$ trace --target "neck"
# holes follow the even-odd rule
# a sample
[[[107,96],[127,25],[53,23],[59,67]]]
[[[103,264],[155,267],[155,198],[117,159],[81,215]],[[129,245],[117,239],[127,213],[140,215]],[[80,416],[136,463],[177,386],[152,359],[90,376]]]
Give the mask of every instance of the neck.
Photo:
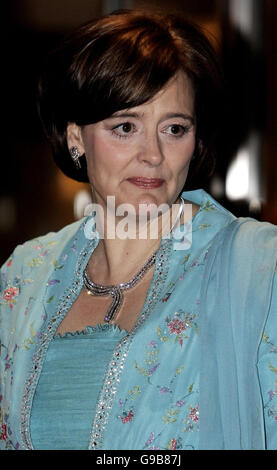
[[[152,220],[147,220],[139,226],[138,221],[134,219],[134,224],[127,228],[131,238],[123,238],[123,220],[117,220],[113,234],[107,230],[107,224],[101,225],[102,235],[98,245],[89,261],[87,269],[90,277],[95,282],[106,285],[129,281],[132,276],[140,269],[147,260],[159,247],[162,236],[166,235],[174,224],[178,215],[180,204],[176,204],[170,211]],[[111,221],[106,213],[105,221]],[[97,230],[99,221],[96,220]]]
[[[143,265],[148,258],[159,248],[160,240],[155,240],[155,244],[146,243],[145,241],[141,241],[138,243],[133,240],[101,240],[96,248],[93,256],[88,265],[88,272],[91,278],[97,283],[106,285],[117,284],[129,281],[133,276]]]

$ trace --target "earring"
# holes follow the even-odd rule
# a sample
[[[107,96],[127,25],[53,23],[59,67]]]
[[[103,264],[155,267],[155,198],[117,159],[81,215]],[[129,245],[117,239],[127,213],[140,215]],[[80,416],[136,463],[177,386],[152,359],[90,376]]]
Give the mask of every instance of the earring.
[[[82,168],[79,160],[80,156],[81,156],[77,147],[71,147],[69,151],[70,151],[70,153],[71,157],[75,164],[78,169]]]

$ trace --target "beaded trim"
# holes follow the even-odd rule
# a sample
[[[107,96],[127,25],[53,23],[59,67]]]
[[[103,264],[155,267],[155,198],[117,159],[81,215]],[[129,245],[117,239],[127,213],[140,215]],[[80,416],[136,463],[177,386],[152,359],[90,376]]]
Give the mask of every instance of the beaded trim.
[[[155,270],[153,278],[153,282],[150,288],[141,314],[137,322],[131,332],[124,337],[118,344],[114,351],[112,358],[109,364],[104,377],[104,382],[99,397],[94,420],[89,439],[89,450],[98,450],[102,448],[104,436],[120,379],[131,344],[137,331],[149,316],[152,310],[159,299],[168,274],[169,265],[168,261],[172,250],[172,238],[164,240],[158,251],[155,266]]]
[[[32,369],[26,382],[25,389],[21,411],[21,434],[24,450],[34,450],[30,433],[30,425],[31,409],[34,395],[39,378],[40,372],[42,369],[48,346],[53,337],[58,326],[61,322],[81,290],[83,285],[82,272],[87,257],[91,252],[96,242],[94,238],[80,253],[78,261],[74,280],[71,286],[65,289],[64,293],[61,298],[58,306],[57,313],[50,319],[41,335],[37,348],[32,358]]]

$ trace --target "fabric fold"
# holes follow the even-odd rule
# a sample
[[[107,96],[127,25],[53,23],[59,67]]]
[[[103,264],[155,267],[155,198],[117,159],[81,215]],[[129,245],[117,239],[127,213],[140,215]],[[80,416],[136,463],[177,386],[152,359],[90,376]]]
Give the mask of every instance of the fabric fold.
[[[277,228],[269,223],[259,223],[251,219],[236,219],[220,233],[216,237],[210,250],[204,276],[201,296],[200,333],[201,337],[200,408],[201,417],[200,442],[200,449],[258,449],[265,449],[265,428],[262,401],[257,368],[257,357],[265,323],[269,312],[273,280],[277,258]],[[217,406],[210,405],[217,402]]]

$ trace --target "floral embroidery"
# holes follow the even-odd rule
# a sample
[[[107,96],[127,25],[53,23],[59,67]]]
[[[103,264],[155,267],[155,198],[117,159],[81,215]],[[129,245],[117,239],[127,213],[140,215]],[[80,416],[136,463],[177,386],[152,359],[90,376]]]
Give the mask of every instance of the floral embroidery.
[[[165,322],[165,326],[163,329],[158,325],[157,332],[158,336],[161,341],[165,342],[170,341],[171,337],[175,337],[174,339],[174,343],[179,343],[182,348],[183,340],[188,338],[188,330],[194,327],[197,334],[198,332],[198,324],[194,321],[197,316],[197,314],[186,313],[182,310],[177,310],[179,311],[175,312],[173,317],[171,316],[166,317]]]
[[[8,450],[18,450],[19,448],[19,442],[13,443],[12,438],[12,434],[11,429],[8,422],[9,418],[9,416],[8,412],[5,412],[3,408],[0,411],[0,441],[3,441],[5,444],[5,449]]]
[[[62,269],[64,266],[64,264],[63,264],[59,266],[57,265],[57,261],[58,260],[54,259],[53,263],[55,270],[58,269]]]
[[[171,409],[166,409],[166,413],[163,417],[163,421],[169,424],[169,423],[173,423],[177,421],[179,412],[179,410],[177,409],[169,410]]]
[[[51,280],[49,280],[46,285],[48,286],[53,285],[61,282],[59,281],[61,280],[53,279]]]
[[[162,297],[162,303],[164,303],[168,301],[174,290],[176,283],[170,282],[170,283],[167,289],[167,292],[166,292],[164,297]]]
[[[145,352],[146,357],[145,357],[144,361],[147,367],[142,367],[138,365],[136,361],[135,362],[135,367],[140,374],[145,376],[148,377],[152,376],[157,369],[160,364],[157,361],[158,352],[157,348],[157,344],[155,341],[151,341],[147,346],[147,348]]]
[[[277,391],[271,390],[268,392],[269,400],[270,401],[276,396],[277,392]]]
[[[151,433],[145,444],[145,447],[148,447],[154,442],[155,438],[155,434],[156,433],[152,432]]]
[[[190,407],[191,410],[189,415],[189,419],[190,419],[195,422],[198,422],[199,418],[199,408],[198,404],[195,408]]]
[[[19,288],[12,286],[11,286],[6,289],[5,289],[3,294],[2,299],[6,301],[10,308],[13,308],[16,302],[15,298],[18,296],[19,292]]]
[[[269,399],[267,403],[265,405],[265,409],[267,409],[267,413],[268,417],[277,421],[277,411],[274,405],[275,404],[271,402],[277,397],[277,380],[275,380],[274,385],[274,390],[273,388],[269,390],[268,395]],[[270,363],[268,363],[268,366],[269,370],[275,374],[277,374],[277,368],[275,367]],[[274,345],[272,345],[273,347],[274,352],[276,352],[276,349]]]
[[[122,417],[121,415],[121,420],[123,424],[127,423],[132,421],[134,415],[133,410],[130,410],[128,414],[125,412],[124,412]]]
[[[269,362],[268,366],[271,371],[277,374],[277,368],[275,367],[270,363]]]
[[[141,389],[139,386],[135,386],[133,389],[128,392],[127,397],[124,401],[121,399],[119,400],[119,404],[122,409],[121,415],[116,416],[121,419],[122,423],[125,424],[131,422],[134,416],[134,407],[129,405],[129,400],[134,401],[137,396],[141,393]]]
[[[52,245],[56,245],[57,241],[44,242],[45,238],[41,244],[39,240],[32,242],[26,242],[26,251],[19,246],[18,253],[18,258],[13,254],[1,269],[0,276],[0,284],[1,290],[0,301],[1,315],[5,308],[8,310],[13,309],[15,316],[7,315],[7,328],[9,328],[9,350],[1,340],[4,340],[1,333],[0,345],[1,353],[1,376],[0,380],[1,384],[6,382],[11,386],[13,386],[16,371],[15,366],[17,363],[16,357],[19,351],[22,352],[30,350],[38,339],[42,336],[42,331],[36,332],[36,322],[39,315],[45,322],[46,316],[46,312],[44,302],[41,302],[42,316],[39,312],[35,312],[35,317],[30,318],[30,314],[33,314],[33,306],[35,299],[37,290],[24,291],[25,287],[33,283],[37,275],[36,271],[42,266],[44,262],[50,258],[49,265],[52,264],[52,276],[49,280],[48,285],[59,283],[58,277],[68,256],[67,253],[60,257],[52,255]],[[2,406],[0,412],[0,449],[18,449],[19,445],[11,427],[9,419],[9,407],[3,407],[4,399],[0,392],[0,401]],[[24,404],[21,415],[21,427],[26,414],[26,409]],[[20,330],[19,335],[16,321],[16,316],[22,316],[19,319]],[[54,295],[49,294],[48,302],[54,301]],[[27,333],[25,333],[26,327],[21,320],[27,321]],[[21,263],[17,267],[14,259]],[[20,413],[18,413],[17,421],[20,421]],[[7,387],[8,393],[11,387]],[[20,338],[19,342],[15,338]],[[47,279],[44,284],[46,285]]]
[[[30,327],[30,336],[24,340],[22,345],[24,349],[29,350],[31,346],[35,344],[34,338],[36,337],[36,334],[33,327],[33,322],[31,322]]]
[[[6,424],[2,423],[1,427],[1,431],[0,440],[7,440],[8,436],[7,435],[7,428]]]
[[[269,340],[269,336],[265,333],[263,333],[263,337],[262,338],[263,342],[268,344],[269,346],[270,344],[270,352],[274,352],[277,353],[277,349],[275,345],[270,341]]]
[[[40,266],[44,261],[42,258],[38,257],[36,258],[32,258],[32,260],[28,262],[28,264],[31,268]]]
[[[10,372],[10,382],[12,386],[13,380],[13,371],[12,367],[14,360],[14,355],[17,350],[18,350],[18,346],[16,345],[15,344],[12,355],[10,357],[8,353],[4,356],[4,365],[5,363],[4,375],[5,379],[8,371]],[[2,343],[1,344],[1,348],[4,347],[5,349],[9,349]]]
[[[202,210],[207,211],[207,212],[216,210],[216,206],[213,202],[212,204],[209,200],[207,201],[203,201],[200,206]]]
[[[10,285],[8,282],[8,286],[4,289],[0,302],[0,304],[7,306],[8,306],[12,309],[15,305],[17,301],[17,297],[21,294],[21,288],[24,286],[33,282],[33,280],[28,278],[24,279],[20,278],[22,277],[18,275],[16,275],[13,280],[13,281]],[[4,273],[2,273],[2,281],[6,281],[6,277]]]
[[[174,394],[174,383],[177,377],[184,372],[184,365],[179,366],[171,378],[169,375],[168,383],[164,384],[154,383],[154,377],[156,377],[155,372],[160,365],[158,354],[158,341],[152,340],[146,345],[144,362],[145,366],[139,365],[135,360],[135,367],[138,373],[146,378],[147,384],[153,387],[157,390],[157,397],[160,395],[168,395],[167,406],[161,418],[163,425],[157,435],[153,430],[145,443],[144,448],[151,449],[179,449],[184,448],[181,435],[173,437],[166,445],[159,442],[164,432],[168,426],[178,422],[181,424],[183,423],[187,426],[181,432],[188,430],[198,430],[198,426],[199,414],[198,405],[191,405],[189,401],[193,395],[198,394],[198,390],[196,390],[193,382],[183,394],[173,400]],[[184,319],[181,321],[179,317],[173,317],[167,320],[168,331],[177,337],[187,328],[192,326],[192,315],[185,315],[186,321]],[[128,422],[129,412],[134,410],[134,407],[129,407],[125,409],[125,413],[119,416],[123,423]],[[136,389],[135,387],[131,393],[134,400],[139,393],[134,393]],[[128,399],[124,400],[126,401],[121,400],[119,405],[123,406],[127,403]],[[184,447],[193,447],[189,445]]]
[[[270,372],[274,374],[273,376],[275,380],[271,387],[267,393],[268,400],[264,403],[264,409],[268,418],[268,419],[277,421],[277,411],[276,407],[277,389],[277,368],[270,360],[267,365]],[[273,354],[274,359],[276,358],[275,354],[277,353],[277,348],[271,340],[269,336],[264,332],[262,338],[263,342],[267,345],[269,354]]]
[[[28,301],[27,307],[25,308],[24,315],[27,316],[29,312],[31,302],[33,302],[35,300],[34,297],[30,297]]]
[[[194,407],[190,406],[189,413],[187,417],[184,421],[185,427],[182,432],[193,431],[196,429],[198,430],[199,428],[199,405],[197,405]]]
[[[170,327],[170,334],[178,334],[178,335],[182,333],[182,331],[186,330],[186,326],[185,323],[177,318],[175,318],[170,322],[168,324],[169,329]]]
[[[166,450],[177,450],[182,449],[182,440],[179,436],[179,438],[172,438],[169,442],[166,447]]]
[[[46,248],[47,247],[51,246],[56,244],[56,241],[49,241],[45,246],[42,244],[40,244],[33,246],[33,249],[39,251],[39,253],[37,257],[32,257],[31,261],[28,262],[28,264],[31,268],[35,268],[40,266],[44,261],[44,258],[50,253],[50,249]]]
[[[166,411],[165,415],[163,417],[163,421],[167,423],[171,423],[176,422],[178,418],[180,413],[180,409],[186,405],[187,403],[187,399],[196,392],[192,389],[194,388],[194,384],[193,384],[188,388],[188,393],[184,396],[180,398],[174,403],[172,404],[171,408],[167,408]],[[180,370],[179,373],[181,372]]]
[[[172,293],[171,292],[167,292],[165,297],[163,298],[162,299],[163,304],[165,302],[167,302],[170,297]]]

